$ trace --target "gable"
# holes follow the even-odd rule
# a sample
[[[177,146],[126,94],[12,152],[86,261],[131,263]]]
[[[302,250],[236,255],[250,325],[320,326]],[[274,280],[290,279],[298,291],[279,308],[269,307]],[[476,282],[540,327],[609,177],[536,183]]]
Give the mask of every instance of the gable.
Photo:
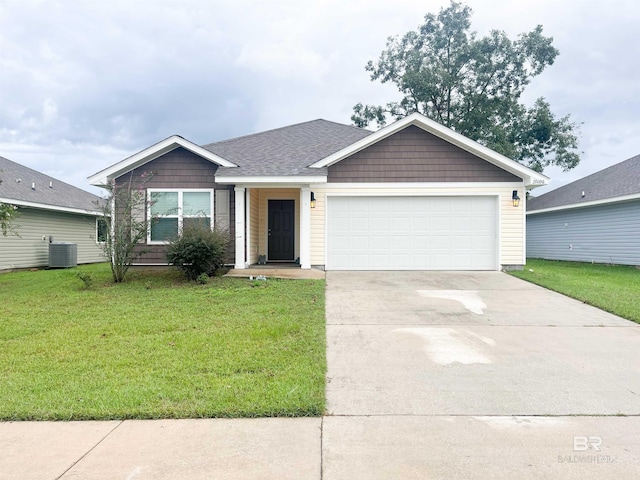
[[[328,182],[346,182],[350,183],[365,182],[375,183],[380,182],[521,182],[520,178],[414,125],[409,126],[328,167]]]
[[[174,135],[131,156],[89,177],[89,180],[92,185],[101,186],[108,184],[109,181],[122,176],[144,166],[150,162],[174,150],[182,148],[191,152],[216,165],[232,168],[238,166],[231,162],[177,135]]]
[[[136,181],[143,175],[151,177],[145,184],[145,188],[212,188],[215,182],[215,175],[219,166],[184,148],[179,147],[135,169],[120,177],[116,181],[121,183],[132,178]]]

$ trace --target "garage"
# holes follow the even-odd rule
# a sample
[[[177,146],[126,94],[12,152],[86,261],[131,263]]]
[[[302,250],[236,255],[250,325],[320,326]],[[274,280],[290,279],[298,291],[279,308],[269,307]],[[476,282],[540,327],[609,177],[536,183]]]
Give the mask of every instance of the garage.
[[[498,244],[497,196],[327,196],[327,270],[498,270]]]

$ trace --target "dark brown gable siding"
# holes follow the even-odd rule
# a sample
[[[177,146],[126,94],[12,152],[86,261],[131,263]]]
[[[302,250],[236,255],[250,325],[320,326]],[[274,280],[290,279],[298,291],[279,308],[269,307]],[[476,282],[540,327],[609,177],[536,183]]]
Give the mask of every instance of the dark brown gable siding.
[[[215,176],[218,166],[183,148],[180,147],[134,170],[133,174],[135,178],[144,173],[151,174],[151,179],[146,184],[146,188],[213,188],[215,180]]]
[[[180,147],[145,164],[117,179],[119,185],[131,181],[137,186],[142,175],[151,177],[144,184],[144,188],[203,188],[226,189],[230,190],[230,239],[235,239],[235,198],[233,186],[221,185],[215,185],[215,176],[218,166],[183,148]],[[165,247],[161,245],[142,245],[140,248],[148,251],[136,260],[136,264],[166,264]],[[235,256],[235,241],[230,241],[228,252],[228,263],[233,263]]]
[[[410,126],[389,137],[333,165],[328,168],[328,182],[356,183],[397,182],[506,182],[521,181],[518,177],[445,141],[415,126]]]

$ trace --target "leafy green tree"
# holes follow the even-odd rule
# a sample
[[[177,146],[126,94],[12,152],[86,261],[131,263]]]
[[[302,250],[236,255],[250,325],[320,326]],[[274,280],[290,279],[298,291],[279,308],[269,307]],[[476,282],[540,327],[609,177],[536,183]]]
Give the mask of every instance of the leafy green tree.
[[[476,32],[470,31],[472,8],[453,0],[449,7],[441,9],[438,15],[427,14],[423,25],[400,38],[391,36],[377,62],[369,61],[365,69],[371,73],[371,80],[395,84],[404,97],[398,102],[390,102],[383,106],[356,104],[351,119],[357,126],[365,127],[374,121],[382,127],[390,117],[398,119],[414,112],[418,112],[508,157],[523,163],[539,172],[549,165],[557,165],[566,171],[579,164],[578,141],[579,125],[571,121],[570,115],[557,119],[545,98],[538,98],[530,108],[522,104],[520,98],[526,86],[548,66],[552,65],[559,52],[552,44],[552,37],[544,37],[541,25],[511,41],[503,31],[494,30],[480,39]]]

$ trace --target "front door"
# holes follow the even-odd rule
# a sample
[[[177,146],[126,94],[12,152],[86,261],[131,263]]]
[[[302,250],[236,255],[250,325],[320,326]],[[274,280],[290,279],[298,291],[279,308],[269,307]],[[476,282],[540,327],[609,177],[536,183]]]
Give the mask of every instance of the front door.
[[[293,261],[295,253],[294,247],[295,233],[295,227],[294,223],[295,213],[295,204],[294,200],[268,200],[268,261]]]

